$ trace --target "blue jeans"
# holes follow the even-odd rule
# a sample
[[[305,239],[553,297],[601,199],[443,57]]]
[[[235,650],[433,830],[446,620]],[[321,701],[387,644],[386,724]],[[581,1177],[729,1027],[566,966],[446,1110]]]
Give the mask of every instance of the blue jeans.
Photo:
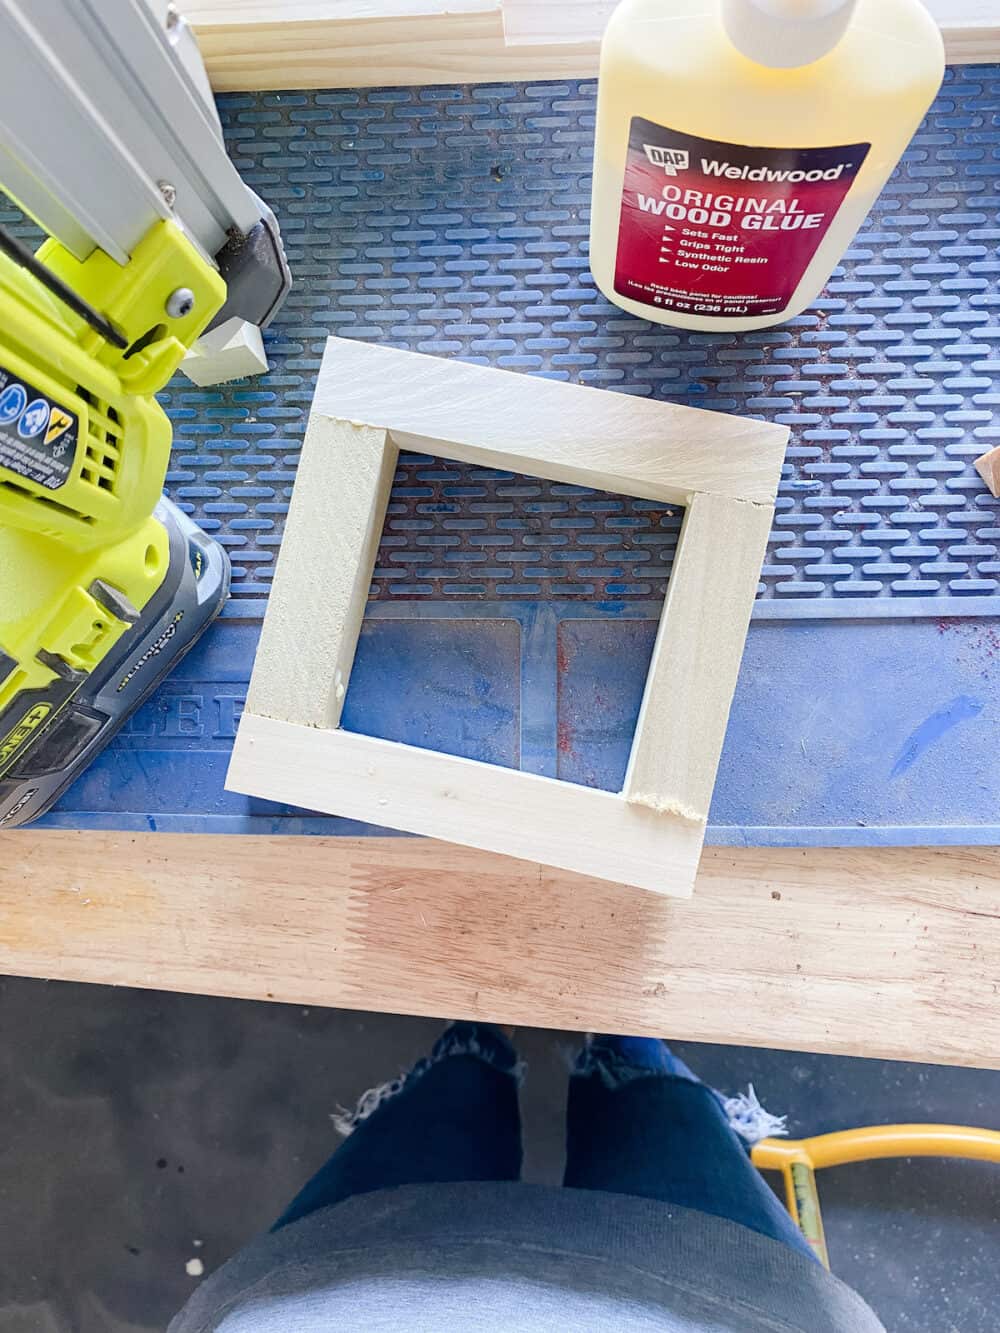
[[[750,1161],[748,1151],[732,1128],[715,1091],[698,1081],[664,1044],[643,1039],[606,1037],[597,1039],[583,1051],[569,1080],[565,1186],[645,1197],[723,1217],[815,1257],[804,1236]],[[428,1057],[405,1077],[364,1097],[343,1144],[305,1186],[271,1229],[277,1230],[317,1210],[366,1192],[418,1183],[519,1180],[523,1157],[518,1099],[519,1069],[516,1053],[503,1034],[488,1025],[460,1023],[449,1027]]]

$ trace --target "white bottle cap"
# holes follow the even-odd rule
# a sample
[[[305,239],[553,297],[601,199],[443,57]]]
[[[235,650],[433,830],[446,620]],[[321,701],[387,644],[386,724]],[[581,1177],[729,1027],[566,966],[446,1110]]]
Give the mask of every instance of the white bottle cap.
[[[789,68],[809,64],[823,56],[839,42],[851,19],[856,0],[722,0],[723,21],[729,38],[741,53],[755,62],[774,68]]]

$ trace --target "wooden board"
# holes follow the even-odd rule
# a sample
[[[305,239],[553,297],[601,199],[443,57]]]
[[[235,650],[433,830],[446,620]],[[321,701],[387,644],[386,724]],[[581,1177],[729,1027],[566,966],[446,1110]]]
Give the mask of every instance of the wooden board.
[[[773,516],[764,506],[741,505],[734,511],[733,502],[708,495],[698,495],[686,511],[679,550],[688,578],[670,578],[622,791],[627,801],[655,809],[665,793],[686,792],[688,809],[676,812],[700,821],[707,818],[757,585]],[[678,698],[696,703],[698,708],[669,706]],[[719,533],[726,534],[720,548]]]
[[[0,835],[0,973],[403,1013],[913,1060],[1000,1067],[1000,851],[993,849],[706,849],[694,898],[677,901],[447,844],[410,838],[235,837],[24,830]]]
[[[399,450],[389,444],[386,430],[332,419],[313,413],[298,462],[295,485],[279,553],[268,611],[268,631],[257,654],[279,656],[274,672],[256,672],[248,693],[246,710],[310,727],[337,727],[354,658]],[[351,478],[352,484],[343,487],[327,465],[331,453]]]
[[[770,525],[787,432],[783,427],[331,337],[327,343],[249,690],[227,780],[229,790],[406,831],[426,834],[676,896],[691,894],[736,678]],[[624,789],[615,794],[338,729],[397,455],[400,447],[687,507]]]
[[[690,894],[701,849],[705,815],[680,809],[623,800],[618,794],[332,728],[295,725],[244,711],[226,786],[252,795],[308,809],[324,809],[345,817],[451,840],[486,850],[504,849],[511,855],[537,859],[565,869],[586,868],[587,874],[680,897]]]
[[[372,425],[389,431],[396,445],[486,466],[495,466],[653,500],[685,504],[695,492],[773,505],[789,431],[785,426],[603,389],[470,364],[451,358],[433,357],[350,339],[329,338],[313,398],[312,415]]]
[[[218,90],[380,86],[584,77],[596,76],[600,38],[616,0],[185,0],[181,7],[195,28],[213,86]],[[953,64],[1000,60],[1000,10],[994,0],[928,0],[928,6],[942,27],[947,60]]]

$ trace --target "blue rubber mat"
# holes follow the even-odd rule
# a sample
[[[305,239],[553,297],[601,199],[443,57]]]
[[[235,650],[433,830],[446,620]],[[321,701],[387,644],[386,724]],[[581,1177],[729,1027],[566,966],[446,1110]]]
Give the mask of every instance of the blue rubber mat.
[[[177,378],[164,396],[177,436],[168,484],[172,496],[229,549],[234,563],[233,597],[219,623],[43,822],[56,826],[254,832],[369,832],[352,823],[226,793],[223,786],[325,338],[332,333],[784,422],[792,432],[778,510],[713,801],[708,840],[723,843],[988,843],[1000,841],[1000,690],[1000,511],[971,468],[971,459],[1000,441],[992,412],[1000,400],[996,279],[1000,271],[1000,69],[951,68],[944,91],[817,307],[781,328],[748,335],[686,334],[630,319],[594,291],[585,255],[594,88],[588,83],[225,96],[220,102],[229,145],[240,171],[277,210],[297,286],[266,337],[273,370],[262,379],[202,391]],[[663,506],[424,457],[403,456],[392,495],[343,721],[349,728],[611,789],[620,785],[681,515]]]
[[[586,260],[594,83],[228,95],[220,103],[230,151],[247,181],[276,208],[297,285],[266,339],[274,370],[260,381],[202,391],[176,379],[165,399],[177,431],[170,493],[229,547],[236,567],[230,615],[262,613],[324,339],[331,333],[783,422],[793,433],[757,609],[774,616],[995,614],[1000,580],[1000,510],[971,467],[971,459],[997,444],[1000,241],[1000,70],[993,67],[949,68],[945,88],[816,308],[780,328],[746,335],[685,333],[624,316],[595,291]],[[462,465],[426,466],[404,459],[379,562],[376,596],[657,596],[676,534],[671,519],[651,505],[622,500],[602,505],[546,482],[507,487]],[[483,546],[479,532],[513,539]]]

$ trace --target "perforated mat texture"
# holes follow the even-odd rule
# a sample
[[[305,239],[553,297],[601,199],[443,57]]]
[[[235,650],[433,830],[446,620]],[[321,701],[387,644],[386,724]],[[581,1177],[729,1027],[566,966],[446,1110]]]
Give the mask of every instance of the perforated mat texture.
[[[757,610],[772,616],[995,614],[1000,583],[1000,510],[971,467],[972,458],[1000,442],[997,328],[1000,221],[1000,70],[994,67],[949,68],[945,88],[816,307],[783,327],[746,335],[685,333],[626,317],[595,291],[587,263],[588,199],[595,84],[579,83],[228,95],[219,100],[228,143],[238,168],[278,214],[296,285],[266,338],[273,371],[263,379],[200,391],[178,377],[164,396],[177,433],[168,491],[230,550],[234,563],[232,614],[258,616],[266,597],[324,340],[331,333],[788,423],[792,434]],[[372,589],[377,599],[462,597],[657,598],[677,539],[679,516],[658,506],[434,460],[403,457]]]
[[[885,614],[889,598],[937,615],[997,609],[1000,510],[971,467],[971,458],[1000,442],[997,329],[1000,220],[1000,69],[950,68],[945,88],[816,308],[785,326],[748,335],[684,333],[632,319],[596,294],[586,261],[594,83],[573,83],[225,96],[220,102],[230,149],[246,180],[277,209],[296,284],[268,339],[273,373],[257,383],[199,392],[176,381],[168,397],[177,435],[170,489],[232,550],[237,600],[265,596],[324,339],[331,333],[788,423],[793,434],[760,596],[788,614]],[[659,596],[676,540],[679,517],[647,502],[609,499],[535,480],[511,480],[458,464],[405,458],[391,503],[374,586],[375,596]]]

